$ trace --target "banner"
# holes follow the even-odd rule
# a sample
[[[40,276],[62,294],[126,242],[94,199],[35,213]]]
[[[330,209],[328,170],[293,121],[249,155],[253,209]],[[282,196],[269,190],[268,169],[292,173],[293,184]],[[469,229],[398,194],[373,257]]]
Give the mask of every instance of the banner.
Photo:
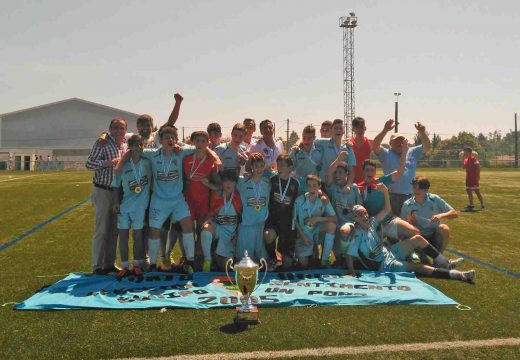
[[[80,273],[72,273],[62,280],[41,290],[25,301],[14,307],[19,310],[105,309],[140,309],[169,307],[199,309],[233,307],[241,304],[237,288],[223,273],[197,273],[190,275],[163,273],[147,273],[141,281],[132,275],[118,282],[114,276],[89,275]],[[281,273],[268,273],[264,282],[253,293],[252,302],[260,307],[355,305],[392,304],[448,305],[457,303],[431,286],[417,279],[413,273],[386,273],[362,272],[360,279],[345,274],[345,270],[335,270],[331,269]]]

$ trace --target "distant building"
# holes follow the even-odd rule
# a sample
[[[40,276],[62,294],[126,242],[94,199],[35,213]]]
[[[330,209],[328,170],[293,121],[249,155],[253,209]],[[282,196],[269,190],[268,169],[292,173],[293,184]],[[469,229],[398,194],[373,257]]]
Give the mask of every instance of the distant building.
[[[135,132],[135,125],[138,114],[77,98],[72,98],[65,100],[7,113],[0,115],[0,169],[5,168],[16,170],[32,170],[46,168],[82,168],[93,144],[101,132],[107,131],[110,120],[116,117],[123,117],[128,123],[129,131]],[[35,161],[41,157],[45,161]]]

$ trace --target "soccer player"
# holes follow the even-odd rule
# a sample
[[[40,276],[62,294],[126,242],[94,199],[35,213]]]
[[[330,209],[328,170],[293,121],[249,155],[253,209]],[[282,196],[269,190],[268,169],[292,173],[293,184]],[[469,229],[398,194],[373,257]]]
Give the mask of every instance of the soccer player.
[[[377,215],[384,207],[384,196],[381,192],[377,190],[377,184],[382,182],[385,186],[389,186],[399,179],[405,171],[405,164],[407,157],[408,143],[405,139],[402,144],[402,148],[400,156],[400,161],[398,169],[376,179],[376,163],[371,160],[365,160],[362,166],[364,176],[364,180],[358,184],[363,201],[363,205],[366,209],[370,217]],[[379,225],[383,235],[388,237],[394,242],[402,238],[409,238],[420,233],[416,227],[404,220],[387,213],[387,217],[381,221]]]
[[[354,225],[352,209],[355,205],[362,204],[362,199],[357,184],[353,184],[349,191],[344,191],[346,190],[348,174],[349,169],[346,165],[346,161],[348,156],[346,152],[342,151],[328,169],[326,181],[327,192],[330,196],[330,200],[335,211],[337,219],[336,236],[334,246],[334,253],[339,264],[343,263],[343,257],[346,252],[346,247],[353,229]]]
[[[246,128],[242,123],[238,123],[233,126],[231,134],[231,142],[220,144],[215,149],[215,151],[218,155],[222,163],[221,172],[228,170],[232,170],[239,174],[241,165],[245,164],[247,160],[246,147],[242,143],[246,132]]]
[[[270,172],[272,170],[276,170],[276,160],[283,151],[283,146],[281,142],[275,140],[274,135],[274,125],[270,120],[266,119],[260,123],[260,131],[262,135],[262,138],[258,140],[255,144],[251,146],[251,152],[258,152],[264,155],[265,162],[266,168],[266,172]]]
[[[292,227],[292,218],[295,200],[299,192],[299,182],[290,175],[293,169],[293,163],[291,158],[287,153],[283,153],[277,157],[277,164],[278,174],[270,178],[271,187],[269,205],[269,215],[265,226],[264,239],[269,259],[267,260],[269,271],[274,270],[276,263],[276,250],[277,246],[276,239],[278,236],[278,249],[282,255],[282,266],[285,271],[293,265],[295,246],[295,233]]]
[[[308,125],[303,130],[301,144],[297,147],[295,147],[291,150],[290,155],[294,165],[294,171],[300,186],[299,192],[303,194],[306,190],[306,183],[307,175],[311,174],[316,175],[318,174],[318,168],[321,162],[322,154],[321,150],[317,148],[314,143],[316,138],[315,133],[316,131],[313,125]]]
[[[125,138],[127,127],[126,121],[122,118],[115,118],[110,122],[108,139],[105,146],[98,139],[92,149],[87,160],[86,167],[88,169],[94,171],[92,197],[92,202],[95,212],[95,229],[92,240],[92,264],[93,274],[98,275],[103,275],[110,272],[118,272],[119,270],[115,265],[116,254],[117,250],[117,221],[115,213],[113,211],[114,207],[117,203],[117,197],[111,185],[114,178],[114,167],[120,162],[121,156],[127,149]]]
[[[363,179],[363,172],[362,165],[364,161],[370,158],[371,149],[372,141],[368,139],[365,135],[366,129],[365,119],[361,117],[355,117],[352,121],[352,129],[355,136],[350,140],[353,144],[352,148],[354,152],[356,160],[356,164],[354,167],[355,176],[354,174],[354,183],[360,183]]]
[[[213,150],[221,143],[222,132],[220,124],[216,123],[210,123],[207,127],[207,132],[209,136],[209,148]]]
[[[401,218],[416,226],[420,231],[422,236],[426,238],[440,253],[444,253],[450,238],[450,230],[447,224],[440,223],[442,219],[452,219],[458,217],[458,213],[443,199],[439,196],[428,192],[430,185],[430,181],[425,177],[420,176],[413,179],[412,182],[414,196],[406,201],[403,205],[401,213]],[[461,257],[460,261],[464,260]]]
[[[383,184],[378,184],[378,190],[384,194],[385,200],[385,208],[374,217],[370,218],[365,208],[361,205],[357,205],[353,208],[354,218],[356,225],[354,234],[347,251],[347,268],[353,276],[358,276],[354,268],[353,259],[357,257],[365,270],[392,272],[413,272],[435,278],[454,279],[473,283],[475,278],[475,270],[463,272],[451,269],[449,260],[442,255],[421,236],[416,235],[409,239],[401,241],[393,245],[387,250],[377,232],[377,226],[391,211],[391,207],[387,187]],[[428,265],[411,263],[406,261],[406,257],[419,249],[434,260],[434,267]]]
[[[121,173],[115,176],[112,186],[117,189],[114,193],[119,194],[118,188],[123,187],[123,196],[122,201],[118,201],[115,209],[118,214],[119,244],[119,248],[121,261],[121,269],[117,276],[118,280],[130,274],[129,265],[129,251],[128,244],[130,227],[133,227],[133,273],[140,278],[142,275],[141,265],[145,260],[145,247],[142,230],[144,226],[145,214],[149,204],[150,194],[150,186],[152,179],[151,165],[150,161],[141,157],[144,145],[143,139],[140,135],[132,135],[128,141],[128,146],[130,150],[130,160],[123,165]]]
[[[320,179],[326,179],[327,172],[330,165],[337,157],[342,150],[348,152],[347,165],[349,168],[349,178],[346,185],[350,188],[353,183],[354,177],[354,172],[352,168],[356,165],[355,155],[351,147],[343,143],[344,127],[343,120],[339,119],[335,119],[332,123],[332,137],[329,139],[317,139],[315,142],[316,147],[322,152],[322,157],[321,166],[319,172]]]
[[[485,209],[483,198],[480,192],[479,184],[480,176],[480,164],[478,158],[474,153],[471,147],[464,147],[464,159],[463,165],[466,171],[466,190],[468,197],[469,203],[464,210],[469,211],[473,211],[475,208],[473,198],[473,193],[474,191],[480,201],[481,210]]]
[[[237,187],[241,198],[243,209],[242,221],[239,225],[238,230],[238,239],[236,247],[236,258],[241,259],[246,249],[250,257],[258,259],[267,257],[263,239],[264,224],[268,216],[268,211],[270,188],[270,181],[263,175],[265,168],[264,156],[260,153],[252,153],[249,157],[248,162],[252,170],[251,175],[247,177],[240,176]]]
[[[300,264],[304,268],[308,267],[310,257],[317,256],[317,252],[313,251],[319,240],[319,235],[320,231],[326,232],[322,248],[321,262],[322,266],[329,266],[329,255],[333,248],[336,228],[336,216],[330,201],[323,201],[319,194],[321,184],[318,176],[314,175],[307,175],[307,192],[297,198],[294,207],[294,214],[293,223],[299,235],[296,240],[295,251]]]
[[[320,129],[320,137],[326,139],[331,138],[332,134],[332,121],[328,120],[326,120],[322,122]]]
[[[246,130],[245,135],[243,141],[243,143],[246,147],[246,151],[250,151],[251,147],[253,144],[252,137],[254,133],[256,130],[256,125],[255,120],[250,118],[247,118],[243,120],[243,125],[245,126]]]
[[[222,184],[222,190],[219,192],[216,191],[211,193],[210,209],[209,213],[210,219],[204,223],[201,235],[201,240],[204,257],[204,261],[202,270],[206,272],[210,271],[212,263],[211,249],[213,240],[217,240],[216,254],[217,256],[217,265],[220,271],[225,271],[225,267],[228,259],[234,258],[235,254],[235,247],[237,240],[237,229],[242,211],[242,203],[238,192],[236,188],[238,177],[235,171],[229,170],[223,172],[221,176]]]
[[[401,177],[393,184],[389,187],[392,212],[395,216],[399,216],[401,212],[402,204],[412,196],[412,190],[411,181],[416,175],[416,169],[418,161],[423,158],[424,154],[428,153],[431,148],[431,143],[426,131],[425,126],[418,122],[416,122],[415,127],[421,140],[421,145],[416,146],[409,148],[405,165],[405,171]],[[383,129],[374,139],[372,143],[372,149],[379,158],[383,168],[384,174],[388,174],[396,170],[401,160],[401,154],[403,150],[403,144],[406,139],[404,136],[398,133],[393,133],[389,139],[390,149],[381,147],[381,143],[387,133],[395,127],[394,120],[389,119],[385,124]]]

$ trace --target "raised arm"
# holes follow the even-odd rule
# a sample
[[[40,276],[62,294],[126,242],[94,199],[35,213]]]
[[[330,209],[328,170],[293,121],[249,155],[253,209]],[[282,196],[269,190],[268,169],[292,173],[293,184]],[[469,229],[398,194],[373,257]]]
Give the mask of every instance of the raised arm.
[[[338,157],[332,162],[327,171],[326,178],[326,186],[330,186],[333,184],[334,180],[334,173],[339,165],[342,164],[346,164],[346,160],[348,155],[346,151],[341,151],[338,155]]]
[[[425,154],[431,151],[431,142],[426,132],[426,129],[424,125],[423,125],[419,122],[415,123],[415,127],[418,131],[418,134],[421,140],[421,143],[423,147],[423,151]]]
[[[378,156],[381,150],[381,144],[384,138],[388,132],[392,130],[395,126],[394,124],[394,120],[390,119],[388,120],[387,120],[382,131],[376,136],[372,142],[372,151]]]
[[[382,183],[378,183],[377,186],[377,190],[383,193],[384,197],[384,208],[376,215],[376,219],[378,224],[382,222],[385,218],[387,215],[391,213],[391,207],[388,190],[386,186]]]
[[[175,104],[166,124],[166,125],[170,126],[174,126],[179,116],[180,111],[180,107],[183,100],[183,98],[180,94],[176,93],[174,96],[175,102]]]
[[[399,166],[397,170],[393,172],[392,173],[392,181],[395,182],[402,176],[405,170],[406,159],[409,148],[408,140],[404,139],[402,145],[402,149]]]

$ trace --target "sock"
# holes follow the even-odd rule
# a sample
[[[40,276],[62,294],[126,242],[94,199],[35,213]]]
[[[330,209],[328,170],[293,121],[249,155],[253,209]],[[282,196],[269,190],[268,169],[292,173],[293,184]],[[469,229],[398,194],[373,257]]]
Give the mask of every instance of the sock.
[[[322,259],[321,260],[322,264],[328,264],[328,260],[334,244],[334,234],[326,233],[324,239],[322,255]]]
[[[462,273],[458,270],[449,270],[449,277],[452,279],[462,280]]]
[[[439,265],[444,265],[445,267],[448,263],[448,259],[441,255],[439,251],[434,247],[430,244],[427,245],[427,246],[422,249],[421,249],[425,254],[433,259],[434,259],[435,263]]]
[[[149,254],[150,264],[156,264],[157,260],[158,253],[160,245],[160,239],[152,239],[150,238],[148,242],[148,248]]]
[[[128,270],[129,268],[129,262],[127,261],[121,261],[121,267],[124,269]]]
[[[204,260],[209,260],[210,262],[212,258],[211,255],[212,235],[209,231],[203,230],[201,233],[201,241],[202,249],[204,257]]]
[[[450,270],[450,271],[446,269],[434,268],[432,275],[433,278],[437,278],[448,279],[453,278],[451,272],[455,270]]]
[[[195,241],[193,232],[189,232],[191,233],[183,233],[183,242],[185,253],[186,258],[189,262],[194,260],[195,252]]]

